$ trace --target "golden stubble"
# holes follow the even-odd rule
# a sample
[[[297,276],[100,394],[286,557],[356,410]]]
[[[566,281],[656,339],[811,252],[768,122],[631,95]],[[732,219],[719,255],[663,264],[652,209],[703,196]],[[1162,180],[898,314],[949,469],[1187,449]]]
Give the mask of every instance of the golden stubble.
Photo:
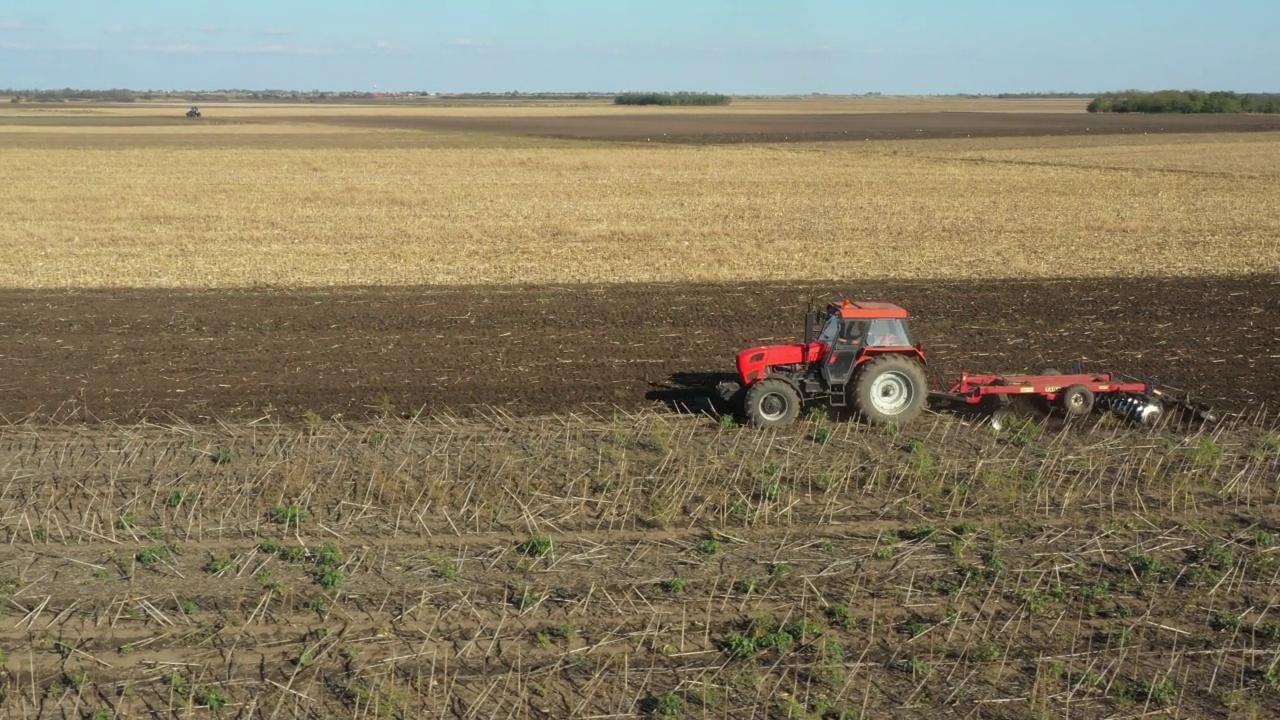
[[[1212,275],[1280,271],[1280,140],[1265,135],[1009,140],[711,147],[583,144],[467,144],[463,135],[436,146],[385,147],[353,140],[384,131],[334,133],[308,146],[237,145],[234,130],[191,128],[193,143],[141,143],[154,128],[124,128],[72,149],[43,141],[47,134],[0,131],[6,149],[0,176],[0,287],[199,287],[713,281],[1177,275]],[[298,138],[316,129],[289,126]]]

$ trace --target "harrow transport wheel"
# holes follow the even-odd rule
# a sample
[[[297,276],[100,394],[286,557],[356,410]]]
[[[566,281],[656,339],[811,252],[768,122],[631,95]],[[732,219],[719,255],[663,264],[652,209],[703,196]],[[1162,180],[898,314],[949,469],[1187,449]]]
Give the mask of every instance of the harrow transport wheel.
[[[998,433],[1008,426],[1012,413],[1010,401],[1006,395],[989,395],[984,397],[978,405],[978,411],[986,415],[990,428]]]
[[[1093,392],[1087,386],[1076,384],[1066,388],[1059,397],[1059,401],[1064,411],[1068,416],[1077,417],[1086,415],[1093,410],[1095,400]]]
[[[801,401],[797,392],[790,384],[778,379],[764,379],[750,386],[746,393],[744,404],[745,415],[751,424],[763,427],[779,427],[789,425],[799,416]]]
[[[864,419],[870,424],[905,423],[917,416],[923,408],[927,394],[927,379],[919,363],[909,358],[897,355],[884,355],[866,363],[858,375],[854,391],[853,405]]]

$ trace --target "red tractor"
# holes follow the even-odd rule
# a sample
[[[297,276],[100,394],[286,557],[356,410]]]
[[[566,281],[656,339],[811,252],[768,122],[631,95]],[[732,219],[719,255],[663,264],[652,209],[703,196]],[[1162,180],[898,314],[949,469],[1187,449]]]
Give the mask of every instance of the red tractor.
[[[948,392],[929,392],[924,368],[925,354],[910,332],[907,310],[889,303],[844,301],[828,305],[823,313],[808,312],[803,343],[748,348],[737,354],[737,379],[720,383],[716,393],[753,425],[771,427],[788,425],[797,419],[804,404],[818,404],[837,409],[848,408],[870,425],[903,424],[915,418],[932,398],[990,415],[994,426],[1002,425],[1012,398],[1039,399],[1048,410],[1060,409],[1067,418],[1085,416],[1096,409],[1106,409],[1135,422],[1153,426],[1160,418],[1166,406],[1180,411],[1182,417],[1214,424],[1219,417],[1203,403],[1160,390],[1150,381],[1106,373],[1085,373],[1077,362],[1071,374],[1050,369],[1034,375],[1006,375],[964,372]]]
[[[897,305],[874,302],[844,302],[830,303],[822,313],[807,313],[803,343],[754,347],[737,354],[738,381],[722,383],[718,390],[721,397],[737,406],[750,423],[761,426],[784,426],[796,420],[804,403],[818,402],[833,408],[849,408],[869,424],[905,423],[921,413],[929,393],[924,369],[925,353],[910,332],[907,311]]]

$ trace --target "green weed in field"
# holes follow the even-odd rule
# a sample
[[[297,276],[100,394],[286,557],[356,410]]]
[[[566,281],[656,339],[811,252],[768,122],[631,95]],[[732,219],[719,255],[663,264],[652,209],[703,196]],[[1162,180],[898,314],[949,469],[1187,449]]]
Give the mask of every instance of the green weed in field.
[[[295,504],[278,506],[272,510],[272,518],[276,523],[285,525],[287,527],[291,525],[295,527],[299,527],[310,520],[310,515],[301,507]]]
[[[1164,571],[1164,565],[1159,559],[1147,554],[1130,554],[1127,558],[1127,563],[1134,574],[1141,580],[1148,580],[1154,578]]]
[[[551,538],[543,536],[534,536],[519,544],[518,549],[520,552],[528,556],[542,558],[551,555],[554,548],[554,544]]]
[[[848,607],[841,605],[832,605],[824,609],[824,614],[829,622],[834,626],[847,629],[852,626],[852,618]]]
[[[196,692],[195,698],[196,703],[216,711],[220,710],[226,706],[228,702],[228,696],[222,691],[215,688],[202,688]]]
[[[139,563],[145,566],[152,566],[169,557],[173,553],[168,545],[162,545],[145,549],[136,554],[136,558]]]
[[[684,592],[688,589],[690,582],[689,578],[678,577],[674,577],[663,582],[662,585],[663,590],[671,594],[679,594]]]
[[[1221,463],[1224,453],[1223,449],[1211,437],[1201,437],[1191,452],[1191,461],[1194,467],[1203,469],[1214,468]]]
[[[231,556],[218,556],[216,555],[211,557],[204,567],[205,572],[214,575],[219,575],[235,565],[235,559]]]
[[[336,567],[328,566],[322,566],[313,571],[313,576],[318,584],[326,590],[331,591],[335,589],[340,585],[344,578],[342,570]]]

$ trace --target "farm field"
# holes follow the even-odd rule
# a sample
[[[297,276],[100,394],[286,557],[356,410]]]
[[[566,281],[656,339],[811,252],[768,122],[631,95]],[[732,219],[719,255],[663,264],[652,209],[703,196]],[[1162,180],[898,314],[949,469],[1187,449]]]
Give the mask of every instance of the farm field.
[[[1280,713],[1280,541],[1280,128],[1259,117],[1099,118],[1065,102],[888,99],[757,101],[680,113],[592,104],[423,107],[206,106],[203,121],[181,119],[182,106],[11,105],[0,114],[0,539],[0,715],[5,717],[562,718],[1270,717]],[[1026,415],[999,432],[976,420],[933,411],[905,428],[875,429],[814,414],[788,430],[758,431],[706,413],[699,385],[730,369],[736,349],[798,338],[805,305],[848,295],[900,303],[912,310],[936,387],[962,369],[1014,372],[1071,365],[1155,377],[1224,411],[1221,425],[1135,428],[1105,415],[1066,425]]]
[[[187,125],[184,129],[116,128],[86,134],[72,127],[37,133],[0,124],[7,159],[0,176],[0,286],[12,288],[503,285],[590,283],[1101,277],[1233,275],[1280,272],[1280,144],[1271,133],[1105,137],[1090,145],[1078,137],[1016,138],[725,146],[663,145],[506,136],[498,134],[369,129],[321,125],[217,126]]]
[[[381,414],[449,413],[472,416],[497,406],[518,414],[630,411],[660,402],[676,405],[697,401],[683,376],[732,371],[735,352],[745,347],[798,340],[808,299],[851,294],[893,298],[914,311],[916,329],[930,354],[930,375],[939,388],[962,369],[1010,372],[1069,367],[1078,358],[1089,368],[1153,377],[1231,412],[1251,412],[1280,402],[1280,278],[1271,275],[1218,278],[1087,279],[1071,281],[993,281],[706,284],[688,283],[521,287],[429,287],[303,290],[109,290],[0,292],[0,384],[7,402],[1,413],[11,421],[103,421],[298,418],[308,414],[357,420]]]
[[[1232,422],[1209,433],[1135,431],[1114,423],[1057,433],[1030,422],[1003,438],[941,417],[897,433],[809,420],[786,432],[757,432],[675,415],[644,412],[613,417],[386,420],[350,427],[322,419],[307,425],[14,427],[0,436],[0,461],[9,476],[0,492],[0,528],[9,549],[1,564],[6,717],[109,714],[113,717],[742,717],[773,718],[1081,716],[1269,717],[1280,707],[1276,489],[1280,444],[1273,417]]]

